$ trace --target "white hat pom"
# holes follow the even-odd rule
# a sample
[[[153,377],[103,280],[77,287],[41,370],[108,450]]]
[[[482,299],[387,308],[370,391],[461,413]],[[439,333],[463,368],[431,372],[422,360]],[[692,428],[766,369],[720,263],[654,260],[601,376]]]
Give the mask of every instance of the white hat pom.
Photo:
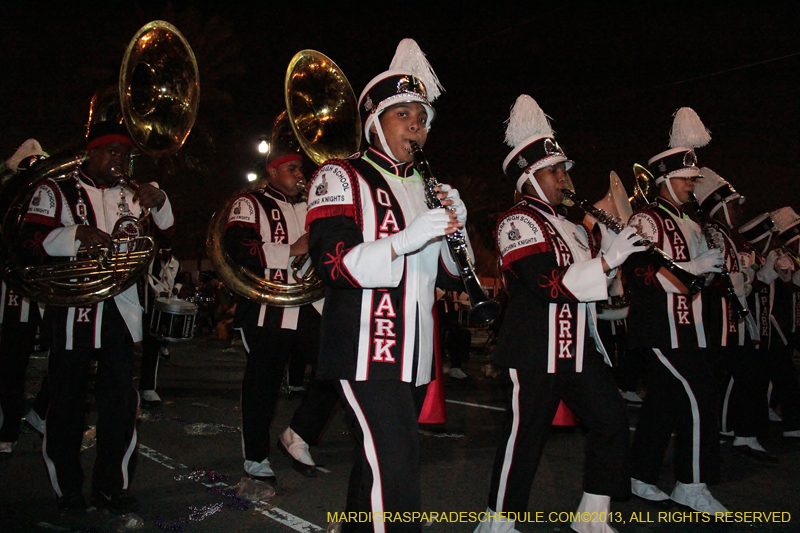
[[[428,102],[432,102],[445,91],[434,71],[416,41],[407,37],[400,42],[390,66],[390,70],[395,70],[411,72],[414,76],[422,81],[427,91]]]
[[[553,137],[554,133],[550,124],[548,118],[533,98],[528,95],[523,94],[518,97],[511,110],[510,116],[506,123],[507,125],[505,139],[505,143],[510,147],[514,148],[523,141],[528,138],[535,135],[543,135]]]
[[[706,128],[695,111],[688,107],[682,107],[676,111],[670,136],[670,140],[669,144],[670,148],[689,148],[693,149],[705,146],[710,142],[711,138],[710,132]]]

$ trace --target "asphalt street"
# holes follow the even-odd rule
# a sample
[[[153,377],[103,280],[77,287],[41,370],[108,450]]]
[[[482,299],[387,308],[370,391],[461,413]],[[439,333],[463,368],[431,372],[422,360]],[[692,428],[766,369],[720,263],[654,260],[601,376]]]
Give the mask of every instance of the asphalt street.
[[[255,503],[233,500],[231,490],[243,477],[240,435],[239,391],[245,363],[243,348],[209,336],[170,346],[170,359],[161,361],[159,391],[164,402],[160,409],[143,411],[138,423],[138,457],[132,491],[142,505],[139,514],[122,521],[98,509],[79,519],[60,517],[41,457],[41,436],[27,429],[12,456],[0,460],[0,531],[98,531],[277,532],[324,532],[332,513],[343,512],[352,454],[352,440],[341,411],[334,417],[321,443],[311,453],[323,469],[318,478],[308,479],[291,469],[288,459],[274,450],[272,462],[281,487],[277,495]],[[481,348],[482,338],[475,336],[471,360],[463,365],[468,378],[459,381],[446,376],[447,423],[420,429],[423,509],[428,515],[424,533],[471,532],[477,525],[469,514],[485,511],[490,471],[500,424],[503,420],[506,388],[502,378],[487,376],[484,368],[491,356]],[[742,513],[730,519],[741,521],[723,525],[709,524],[677,508],[657,509],[635,500],[611,504],[616,528],[621,532],[746,531],[800,531],[800,446],[782,441],[780,424],[772,424],[772,437],[764,445],[781,460],[777,467],[766,467],[738,455],[727,442],[722,444],[723,480],[711,490],[730,510]],[[576,509],[582,493],[583,438],[579,427],[554,430],[546,448],[530,497],[528,523],[517,524],[522,533],[570,531],[565,514]],[[88,495],[94,450],[90,432],[96,415],[88,397],[86,450],[82,453],[86,478],[84,494]],[[272,431],[274,439],[285,428],[300,398],[283,396]],[[47,359],[36,353],[29,367],[26,389],[29,396],[37,392]],[[660,486],[669,493],[673,483],[669,456],[664,465]],[[635,427],[638,408],[630,406],[631,428]]]

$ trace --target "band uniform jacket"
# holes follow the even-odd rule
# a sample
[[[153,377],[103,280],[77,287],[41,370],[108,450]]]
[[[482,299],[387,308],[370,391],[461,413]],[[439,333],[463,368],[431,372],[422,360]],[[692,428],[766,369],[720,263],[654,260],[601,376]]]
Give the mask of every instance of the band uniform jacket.
[[[706,313],[705,326],[706,340],[709,347],[718,346],[744,346],[747,335],[747,321],[753,321],[752,317],[737,320],[733,315],[733,307],[730,301],[721,275],[714,275],[703,299]],[[710,222],[707,231],[710,231],[715,243],[715,247],[719,247],[723,252],[723,256],[729,273],[738,273],[742,271],[739,260],[737,247],[729,235],[727,228],[715,222]],[[747,309],[747,303],[743,295],[739,300]]]
[[[788,345],[796,334],[800,315],[798,311],[798,288],[790,279],[782,280],[776,268],[769,268],[765,266],[766,258],[749,245],[740,255],[741,261],[756,271],[752,284],[752,290],[748,297],[748,305],[757,325],[757,333],[753,336],[759,343],[759,349],[769,349],[775,342]]]
[[[76,235],[78,225],[82,223],[79,213],[79,205],[85,206],[85,216],[87,224],[111,234],[117,221],[123,216],[130,215],[138,218],[141,212],[139,202],[133,203],[133,191],[116,185],[112,187],[98,187],[81,169],[77,174],[57,181],[47,180],[41,182],[34,193],[23,221],[22,234],[24,247],[30,256],[31,263],[41,263],[52,257],[75,257],[81,244]],[[52,320],[56,320],[65,335],[65,348],[69,350],[80,347],[100,349],[103,311],[104,305],[116,305],[128,328],[134,342],[142,341],[142,312],[136,283],[110,300],[79,307],[62,307],[48,306],[47,311]],[[169,238],[173,230],[174,218],[168,197],[160,209],[150,209],[157,231]]]
[[[598,334],[595,302],[607,300],[610,279],[603,271],[602,259],[595,254],[593,244],[585,228],[572,223],[556,212],[552,206],[535,197],[525,195],[520,203],[504,214],[497,226],[496,233],[502,268],[508,289],[508,306],[495,349],[495,363],[507,367],[545,373],[582,372],[586,343],[593,342],[608,364],[612,364]]]
[[[179,288],[179,283],[177,287],[175,282],[179,269],[179,262],[175,257],[170,256],[169,260],[165,263],[157,256],[149,265],[147,274],[143,277],[145,285],[143,292],[145,302],[144,305],[145,312],[152,312],[156,298],[177,298],[173,293],[173,288]],[[167,297],[161,296],[162,293],[167,293]]]
[[[3,280],[0,290],[0,298],[2,302],[0,305],[0,325],[4,324],[25,323],[38,323],[41,318],[41,309],[39,305],[18,293],[14,288],[10,286]]]
[[[631,305],[628,320],[628,344],[630,348],[695,349],[707,346],[703,320],[703,290],[692,296],[681,294],[681,289],[668,277],[659,272],[659,266],[648,258],[647,254],[635,254],[628,259],[623,267],[624,276],[631,290]],[[699,226],[686,215],[679,206],[659,196],[655,202],[633,213],[627,225],[637,228],[638,232],[678,263],[690,261],[708,249]]]
[[[391,239],[385,238],[406,228],[417,215],[427,209],[422,180],[412,166],[397,164],[380,152],[370,148],[347,159],[328,161],[318,170],[309,186],[309,208],[307,222],[310,234],[310,252],[315,265],[326,285],[326,305],[323,312],[321,344],[317,379],[374,380],[400,380],[422,386],[433,379],[433,311],[436,285],[443,289],[464,290],[455,263],[443,238],[431,240],[421,250],[392,259]]]
[[[234,260],[258,276],[270,281],[286,284],[296,284],[290,264],[296,258],[290,255],[291,245],[305,233],[307,203],[302,201],[294,203],[281,192],[268,185],[261,189],[241,194],[233,200],[225,231],[225,245]],[[296,330],[300,307],[276,307],[240,297],[237,304],[234,322],[234,327],[274,325],[283,329]],[[320,299],[312,304],[318,312],[322,311],[324,299]],[[306,265],[301,273],[305,272]]]

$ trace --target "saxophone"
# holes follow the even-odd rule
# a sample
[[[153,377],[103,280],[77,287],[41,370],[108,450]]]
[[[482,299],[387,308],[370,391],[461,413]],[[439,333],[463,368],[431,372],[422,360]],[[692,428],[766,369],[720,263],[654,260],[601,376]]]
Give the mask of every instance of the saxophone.
[[[452,256],[455,261],[471,305],[468,316],[470,324],[479,325],[489,325],[500,315],[500,304],[494,300],[490,299],[483,289],[476,275],[464,233],[460,230],[444,236]],[[440,184],[433,175],[426,157],[418,143],[411,141],[411,150],[416,169],[420,174],[424,183],[426,203],[430,209],[443,208],[435,190]]]
[[[643,237],[641,241],[642,245],[648,247],[647,254],[654,262],[668,271],[686,287],[689,294],[693,295],[700,291],[704,283],[704,279],[689,272],[681,267],[668,255],[649,240]],[[609,213],[590,204],[588,200],[578,197],[573,191],[566,189],[561,189],[562,194],[574,202],[577,206],[603,224],[610,230],[618,234],[625,228]]]

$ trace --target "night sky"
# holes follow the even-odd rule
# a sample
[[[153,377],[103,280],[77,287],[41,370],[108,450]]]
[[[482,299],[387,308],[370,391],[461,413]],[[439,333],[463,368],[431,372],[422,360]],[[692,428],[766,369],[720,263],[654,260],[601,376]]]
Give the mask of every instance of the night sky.
[[[713,135],[710,145],[697,151],[700,164],[714,169],[748,197],[749,215],[791,204],[798,210],[798,99],[800,92],[800,21],[791,2],[726,3],[635,2],[614,4],[595,2],[460,3],[395,3],[373,2],[342,9],[337,2],[261,2],[262,8],[235,2],[127,2],[123,3],[3,2],[0,8],[0,73],[0,157],[5,159],[28,137],[36,137],[50,153],[81,138],[91,96],[97,89],[115,81],[126,45],[138,28],[152,19],[164,19],[178,26],[197,53],[201,76],[201,101],[197,124],[185,148],[194,172],[178,175],[169,169],[160,179],[186,224],[198,228],[224,197],[245,184],[244,174],[258,158],[253,147],[282,109],[284,69],[295,52],[309,47],[333,58],[348,76],[357,96],[372,77],[387,68],[401,38],[416,38],[447,90],[435,104],[438,114],[425,151],[440,179],[462,186],[472,180],[480,197],[471,199],[476,206],[494,196],[502,208],[510,205],[512,188],[499,168],[509,149],[503,144],[504,122],[517,95],[529,93],[552,119],[559,143],[576,163],[572,176],[580,195],[595,201],[607,191],[609,171],[615,170],[632,193],[631,166],[667,149],[673,112],[682,105],[694,108]],[[183,254],[202,249],[186,227],[187,243]]]

